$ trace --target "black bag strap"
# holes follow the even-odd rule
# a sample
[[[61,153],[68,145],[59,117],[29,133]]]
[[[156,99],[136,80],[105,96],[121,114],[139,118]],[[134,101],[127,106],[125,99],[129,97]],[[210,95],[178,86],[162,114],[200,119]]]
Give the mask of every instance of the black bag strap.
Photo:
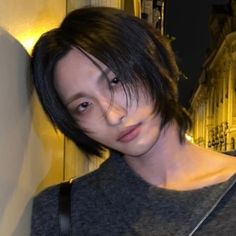
[[[71,236],[71,192],[72,180],[66,182],[64,182],[60,184],[59,195],[59,222],[60,232],[60,236]]]
[[[210,209],[205,215],[199,222],[196,226],[188,236],[191,236],[195,234],[195,233],[198,229],[210,215],[211,214],[212,214],[218,205],[222,200],[223,199],[224,199],[233,187],[234,187],[236,183],[236,179],[235,176],[233,181],[219,197],[217,200]]]

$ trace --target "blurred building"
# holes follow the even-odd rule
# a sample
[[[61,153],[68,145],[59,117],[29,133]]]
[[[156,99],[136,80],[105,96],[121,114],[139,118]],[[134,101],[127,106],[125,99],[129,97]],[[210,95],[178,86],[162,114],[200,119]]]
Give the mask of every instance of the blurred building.
[[[192,114],[193,124],[192,136],[195,143],[201,146],[216,150],[222,152],[233,152],[236,148],[236,0],[231,0],[228,4],[222,5],[213,5],[209,21],[209,29],[211,38],[209,52],[204,64],[203,64],[198,86],[192,98],[191,103],[190,114]]]
[[[165,10],[166,0],[142,0],[141,3],[141,18],[145,20],[150,24],[154,26],[156,29],[160,30],[163,35],[165,32]]]

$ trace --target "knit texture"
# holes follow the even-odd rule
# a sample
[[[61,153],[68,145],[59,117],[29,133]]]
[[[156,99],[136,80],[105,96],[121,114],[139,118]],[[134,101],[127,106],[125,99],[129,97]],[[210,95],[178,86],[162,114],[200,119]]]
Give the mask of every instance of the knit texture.
[[[232,177],[226,182],[190,191],[182,191],[168,190],[150,185],[134,173],[119,154],[113,154],[108,160],[103,163],[99,169],[82,177],[75,180],[72,187],[72,235],[97,236],[115,236],[122,235],[129,236],[133,235],[144,236],[185,236],[189,235],[211,208],[223,193],[235,180],[236,176]],[[58,198],[59,186],[55,185],[45,190],[34,198],[31,236],[50,236],[59,235],[58,220]],[[209,235],[232,236],[236,235],[236,186],[234,185],[216,208],[197,230],[193,235]]]

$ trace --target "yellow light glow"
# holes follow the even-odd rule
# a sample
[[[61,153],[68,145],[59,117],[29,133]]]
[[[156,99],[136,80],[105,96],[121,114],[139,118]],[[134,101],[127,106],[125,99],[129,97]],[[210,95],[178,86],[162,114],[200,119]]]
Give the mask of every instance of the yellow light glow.
[[[33,31],[24,32],[17,35],[16,36],[17,40],[19,40],[21,44],[22,44],[29,54],[31,54],[33,48],[36,42],[41,35],[42,35],[43,31],[42,29],[37,29]]]
[[[36,41],[34,38],[28,38],[27,40],[27,38],[21,41],[21,42],[28,52],[30,54]]]
[[[187,134],[185,134],[185,136],[186,140],[192,143],[193,143],[193,137],[191,135]]]

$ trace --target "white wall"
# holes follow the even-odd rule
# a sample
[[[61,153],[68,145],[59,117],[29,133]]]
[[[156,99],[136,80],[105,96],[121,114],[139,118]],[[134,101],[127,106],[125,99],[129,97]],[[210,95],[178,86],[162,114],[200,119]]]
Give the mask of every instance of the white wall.
[[[30,224],[32,197],[43,188],[47,186],[61,181],[63,172],[63,139],[60,133],[55,132],[42,111],[35,94],[31,94],[29,83],[29,57],[24,47],[30,52],[35,40],[45,31],[58,25],[65,15],[66,1],[62,0],[10,0],[6,1],[0,1],[0,105],[0,200],[0,236],[7,236],[11,235],[22,236],[26,236],[30,234]],[[21,44],[16,40],[17,38]]]
[[[0,235],[12,235],[16,229],[19,230],[21,220],[29,221],[31,204],[30,199],[34,191],[36,178],[32,176],[31,170],[34,155],[28,155],[32,150],[29,149],[29,143],[35,135],[31,128],[31,116],[29,108],[29,91],[27,88],[27,83],[28,65],[29,57],[26,52],[18,42],[0,28],[0,107],[1,111],[0,124],[0,149],[1,153],[0,176],[1,195],[0,196]],[[24,226],[20,231],[26,235],[28,230]],[[41,150],[40,143],[35,145],[39,152]]]

